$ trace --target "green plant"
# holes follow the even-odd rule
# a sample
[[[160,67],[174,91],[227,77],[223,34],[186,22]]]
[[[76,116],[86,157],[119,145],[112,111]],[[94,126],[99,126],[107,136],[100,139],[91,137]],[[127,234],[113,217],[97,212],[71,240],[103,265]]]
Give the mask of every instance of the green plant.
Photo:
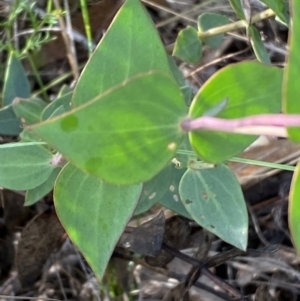
[[[56,16],[49,12],[44,15],[42,21],[34,11],[35,2],[24,0],[19,0],[9,4],[10,3],[5,4],[9,11],[8,18],[1,22],[2,32],[2,39],[0,45],[1,51],[16,51],[19,57],[24,57],[28,56],[29,51],[37,50],[40,49],[41,45],[53,39],[50,35],[51,28],[56,22]],[[30,23],[30,30],[23,30],[16,33],[15,31],[18,26],[18,21],[23,19]],[[23,43],[20,43],[20,38],[23,37]],[[45,26],[48,26],[47,30],[43,31]]]
[[[54,187],[54,196],[57,215],[73,242],[78,246],[98,277],[102,277],[112,252],[127,223],[134,213],[141,213],[157,202],[195,221],[227,242],[241,249],[246,249],[248,233],[248,214],[239,183],[224,162],[242,151],[255,140],[259,133],[286,135],[295,141],[299,140],[300,117],[297,102],[298,91],[295,84],[299,65],[299,43],[296,38],[300,29],[300,4],[294,0],[292,10],[294,17],[291,32],[291,47],[288,65],[283,69],[272,66],[255,28],[250,25],[246,10],[239,1],[230,1],[237,14],[243,20],[234,26],[220,16],[199,16],[199,30],[189,27],[179,34],[174,51],[175,55],[190,62],[195,62],[201,57],[202,42],[217,48],[221,37],[216,35],[242,26],[247,27],[259,60],[267,63],[243,62],[223,68],[202,86],[189,107],[185,104],[190,102],[190,93],[181,74],[172,58],[167,56],[156,30],[142,4],[137,0],[127,0],[122,7],[83,71],[74,91],[63,89],[55,101],[49,104],[31,97],[23,67],[12,52],[8,65],[2,102],[0,134],[20,134],[22,142],[0,145],[0,185],[8,189],[27,190],[26,205],[32,204]],[[299,233],[299,167],[297,165],[290,202],[290,224],[296,247],[300,250]],[[288,23],[283,1],[263,1],[273,9],[251,21],[276,14],[282,21]],[[288,115],[280,114],[282,102]],[[207,20],[216,22],[208,24]]]

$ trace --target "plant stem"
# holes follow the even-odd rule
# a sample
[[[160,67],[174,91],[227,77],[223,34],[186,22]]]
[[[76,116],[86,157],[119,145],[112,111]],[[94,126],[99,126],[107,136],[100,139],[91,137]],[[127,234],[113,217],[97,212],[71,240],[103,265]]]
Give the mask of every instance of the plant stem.
[[[242,163],[246,164],[250,164],[260,166],[276,169],[291,171],[295,171],[295,166],[290,165],[286,164],[275,163],[250,159],[244,158],[234,157],[230,159],[229,160],[229,161],[234,162]]]
[[[56,86],[61,84],[62,83],[66,80],[72,77],[73,73],[71,72],[65,72],[67,73],[63,74],[56,78],[48,84],[43,87],[44,88],[37,91],[35,91],[34,96],[38,96],[44,93],[44,91],[46,91]],[[81,64],[79,67],[79,71],[80,71],[84,68],[85,64]]]
[[[89,18],[89,14],[86,0],[80,0],[81,9],[83,18],[86,35],[88,44],[89,58],[92,54],[93,50],[93,43],[92,38],[91,27]]]
[[[243,118],[235,119],[222,119],[208,116],[204,116],[199,118],[193,119],[190,118],[183,121],[181,125],[182,130],[188,132],[188,131],[203,130],[217,131],[235,133],[251,135],[270,135],[280,137],[287,137],[287,132],[285,127],[300,127],[300,115],[270,114],[263,115],[259,115],[251,116]]]
[[[216,284],[223,289],[231,294],[236,298],[242,298],[243,296],[238,290],[229,284],[225,281],[221,279],[217,276],[212,273],[207,269],[206,268],[204,263],[199,261],[196,259],[191,257],[164,243],[162,245],[162,250],[163,250],[179,258],[179,259],[183,260],[196,267],[202,270],[201,271],[201,272]]]
[[[68,16],[69,11],[66,11],[67,24],[65,24],[65,22],[61,15],[58,15],[58,21],[61,28],[61,31],[62,37],[65,43],[65,45],[67,52],[67,56],[73,75],[76,81],[79,77],[79,73],[77,61],[76,56],[76,52],[74,42],[72,38],[71,40],[71,33],[72,35],[71,29],[70,31],[71,25],[70,16]],[[56,9],[56,10],[61,11],[61,8],[60,3],[58,0],[54,0],[54,5]],[[65,5],[68,5],[68,1],[64,1]]]
[[[244,20],[240,20],[240,21],[214,28],[208,30],[203,32],[199,31],[197,36],[201,39],[202,39],[219,34],[237,30],[242,28],[246,28],[250,25]],[[252,17],[250,23],[252,24],[262,20],[265,19],[269,18],[275,15],[274,11],[270,9],[268,9],[264,11],[257,14]]]
[[[288,164],[274,163],[265,161],[261,161],[247,158],[231,157],[233,158],[228,159],[228,161],[254,165],[267,167],[277,169],[292,171],[295,171],[295,166],[290,165]],[[197,156],[195,152],[183,149],[178,149],[177,152],[177,154],[189,156]],[[198,161],[201,165],[201,162],[203,162],[203,164],[207,164],[206,162],[202,161]]]
[[[41,88],[44,99],[48,102],[50,102],[50,100],[46,92],[43,88],[44,88],[44,85],[41,77],[38,70],[37,69],[34,60],[33,60],[31,55],[28,51],[27,54],[27,59],[28,59],[34,75],[40,88]]]
[[[227,160],[229,161],[241,163],[266,167],[276,169],[291,171],[294,171],[296,167],[288,164],[275,163],[264,161],[257,160],[253,159],[236,157],[234,157],[230,159]],[[197,156],[195,152],[193,151],[178,149],[177,151],[177,155],[178,154],[189,156]],[[204,161],[199,161],[200,164],[202,162],[205,163]]]

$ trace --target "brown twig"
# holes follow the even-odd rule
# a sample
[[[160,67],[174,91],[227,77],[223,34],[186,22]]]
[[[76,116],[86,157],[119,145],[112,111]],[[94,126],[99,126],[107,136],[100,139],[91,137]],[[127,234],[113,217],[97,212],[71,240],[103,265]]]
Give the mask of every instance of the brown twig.
[[[141,265],[158,273],[166,276],[166,277],[175,279],[179,281],[184,281],[186,277],[186,275],[179,274],[174,272],[167,271],[166,269],[160,267],[156,267],[148,265],[144,260],[140,259],[137,258],[129,254],[126,254],[118,252],[119,251],[114,251],[113,256],[126,260],[131,261],[137,264]],[[224,293],[216,291],[212,288],[204,284],[199,282],[194,282],[193,286],[206,291],[226,301],[234,301],[234,300]]]
[[[237,290],[229,284],[210,272],[205,266],[205,264],[199,261],[198,260],[186,255],[172,247],[167,245],[163,243],[162,248],[164,250],[187,262],[193,265],[199,266],[198,267],[200,271],[201,268],[201,272],[215,283],[224,290],[228,292],[236,298],[243,298],[244,296]]]
[[[66,47],[67,55],[75,81],[79,78],[79,70],[77,61],[76,56],[76,51],[73,39],[71,39],[71,30],[69,30],[71,26],[71,22],[67,20],[68,26],[66,26],[64,21],[61,15],[58,15],[58,19],[61,30],[61,33]],[[60,0],[54,0],[54,4],[56,9],[61,12],[61,7],[59,1]],[[68,2],[69,1],[65,1],[66,6]],[[66,9],[68,8],[67,6]]]

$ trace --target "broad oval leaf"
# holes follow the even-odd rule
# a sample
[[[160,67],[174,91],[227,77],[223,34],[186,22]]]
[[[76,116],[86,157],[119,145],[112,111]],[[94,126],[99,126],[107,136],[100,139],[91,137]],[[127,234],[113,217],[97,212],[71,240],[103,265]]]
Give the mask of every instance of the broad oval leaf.
[[[227,98],[228,102],[226,106],[216,117],[228,119],[239,118],[252,115],[272,113],[279,113],[281,109],[282,79],[283,75],[282,69],[261,64],[257,62],[243,62],[228,66],[215,73],[201,88],[192,103],[189,113],[191,118],[197,118],[202,116],[211,108],[217,105],[222,100]],[[200,158],[205,161],[215,163],[220,163],[240,153],[256,139],[256,136],[207,131],[193,131],[189,133],[190,142],[193,148]]]
[[[98,277],[102,278],[111,255],[126,225],[133,213],[141,193],[142,189],[142,184],[138,184],[129,186],[124,186],[109,184],[86,174],[72,165],[68,163],[60,173],[55,185],[54,194],[54,198],[56,211],[59,218],[70,238],[80,250]]]
[[[300,254],[300,162],[298,162],[293,177],[290,190],[289,201],[289,226],[293,242],[298,254]]]
[[[8,62],[4,81],[3,94],[3,107],[10,105],[16,97],[23,98],[30,98],[30,85],[27,76],[23,67],[21,63],[13,51],[10,55]]]
[[[121,184],[131,184],[145,181],[150,179],[162,169],[172,158],[183,137],[179,124],[184,115],[186,110],[183,98],[179,88],[171,77],[157,72],[152,72],[134,78],[98,97],[92,101],[73,110],[66,114],[37,125],[32,128],[33,132],[39,135],[56,148],[75,165],[86,172],[109,182]]]
[[[75,107],[89,101],[113,86],[121,83],[132,76],[152,70],[158,70],[169,73],[170,71],[167,56],[163,45],[153,23],[140,0],[127,0],[119,10],[110,26],[84,69],[75,89],[72,102]]]
[[[183,203],[186,209],[195,221],[204,228],[212,232],[225,241],[241,249],[245,250],[247,246],[248,232],[248,217],[247,210],[242,191],[238,181],[232,171],[226,165],[219,165],[214,168],[210,168],[198,170],[188,169],[181,179],[179,189],[180,195]]]
[[[289,34],[289,52],[287,65],[285,68],[284,76],[283,95],[283,108],[286,114],[300,114],[300,104],[299,106],[300,91],[297,82],[297,78],[299,77],[300,63],[299,55],[300,45],[299,34],[300,36],[300,1],[294,0],[292,2],[291,11],[293,12],[294,16],[291,28]],[[300,127],[294,128],[288,128],[288,132],[289,138],[296,142],[300,142]]]
[[[43,147],[46,143],[32,142],[24,143],[20,142],[18,143],[12,143],[0,145],[0,186],[8,189],[21,190],[26,190],[35,188],[45,182],[52,172],[55,167],[51,164],[52,154]]]
[[[202,53],[202,44],[200,38],[198,37],[198,33],[196,29],[190,26],[187,26],[186,28],[180,31],[176,40],[176,41],[173,52],[173,56],[175,56],[180,59],[191,64],[196,63],[201,59]]]

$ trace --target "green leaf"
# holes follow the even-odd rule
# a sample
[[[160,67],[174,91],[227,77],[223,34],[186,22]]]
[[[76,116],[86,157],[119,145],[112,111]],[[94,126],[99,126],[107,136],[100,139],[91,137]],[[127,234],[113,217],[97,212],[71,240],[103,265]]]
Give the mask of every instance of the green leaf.
[[[61,222],[68,234],[70,238],[79,249],[98,277],[102,278],[111,255],[126,225],[133,213],[141,193],[142,189],[142,185],[122,186],[109,184],[84,173],[70,164],[67,164],[60,173],[55,185],[54,194],[56,212]]]
[[[57,98],[59,98],[65,95],[73,92],[73,88],[72,88],[69,86],[64,84],[61,88],[57,96]]]
[[[75,107],[93,99],[108,89],[116,85],[121,83],[130,77],[135,75],[153,70],[157,70],[169,73],[170,71],[166,53],[157,31],[153,23],[140,0],[127,0],[120,9],[114,19],[94,53],[88,62],[80,77],[75,89],[72,103]]]
[[[63,112],[67,112],[71,110],[71,106],[72,92],[70,92],[68,93],[63,95],[59,97],[52,102],[43,110],[42,115],[42,120],[46,120],[52,116],[55,111],[59,108],[59,113]],[[62,109],[61,107],[63,107],[63,111]]]
[[[15,114],[11,104],[10,106],[6,106],[5,108],[0,109],[0,134],[5,135],[10,135],[14,136],[19,134],[22,130],[22,127],[20,121]]]
[[[190,117],[195,118],[201,117],[206,112],[217,104],[223,99],[228,98],[228,105],[218,114],[218,117],[228,119],[245,117],[252,115],[272,113],[279,113],[281,110],[281,104],[282,84],[283,70],[279,68],[269,66],[256,62],[243,62],[225,67],[216,73],[203,85],[194,99],[189,111]],[[205,161],[215,163],[220,163],[240,153],[256,139],[256,136],[243,135],[219,132],[207,131],[193,131],[189,133],[190,141],[193,148],[200,158]]]
[[[300,42],[299,38],[300,32],[300,2],[295,0],[292,3],[291,11],[293,12],[294,16],[291,28],[289,34],[289,53],[288,58],[287,65],[284,69],[283,94],[283,110],[288,114],[300,114],[300,105],[299,107],[300,92],[297,80],[299,76],[300,64],[299,56]],[[292,128],[288,128],[288,134],[289,138],[296,142],[300,142],[300,127],[294,127]]]
[[[248,36],[249,34],[251,44],[257,59],[258,59],[259,62],[269,65],[271,65],[271,61],[268,53],[265,47],[263,42],[262,42],[260,34],[258,30],[253,26],[249,26],[247,30],[248,30]]]
[[[21,190],[26,190],[35,188],[45,182],[52,172],[54,167],[51,163],[52,158],[52,154],[43,147],[44,143],[37,142],[25,143],[17,142],[19,143],[12,143],[0,145],[0,186],[8,189]]]
[[[21,63],[14,53],[12,52],[10,55],[8,62],[4,81],[3,94],[3,101],[2,106],[4,107],[10,105],[16,97],[23,98],[30,98],[30,85],[27,76],[23,67]]]
[[[194,64],[195,63],[199,62],[202,56],[202,44],[197,31],[194,27],[188,26],[186,28],[180,31],[177,37],[173,52],[173,56],[175,56],[180,59],[188,63]]]
[[[38,98],[35,98],[23,99],[18,98],[14,100],[13,104],[13,108],[16,115],[19,118],[26,124],[28,125],[39,122],[41,119],[41,115],[44,108],[46,107],[47,103],[46,103],[42,100]]]
[[[24,129],[20,134],[20,140],[23,142],[42,142],[40,138],[41,137],[39,137],[35,134],[34,134],[30,131],[26,129]]]
[[[178,149],[176,154],[173,159],[173,162],[177,168],[185,168],[189,167],[191,159],[192,160],[194,161],[197,160],[197,156],[193,150],[190,143],[188,135],[186,135],[188,134],[184,135],[184,138]]]
[[[145,183],[144,184],[142,194],[134,213],[136,215],[140,214],[146,211],[151,208],[154,204],[161,200],[162,197],[166,192],[169,188],[171,180],[171,173],[172,169],[170,164],[163,169],[163,170],[150,180]]]
[[[183,136],[179,126],[179,121],[185,114],[185,106],[178,86],[172,78],[157,72],[141,75],[117,87],[87,103],[63,115],[32,127],[32,131],[42,137],[79,168],[88,173],[112,183],[124,184],[130,184],[147,181],[159,172],[172,158]]]
[[[298,254],[300,254],[300,161],[299,161],[294,172],[290,190],[289,201],[289,226],[293,242]]]
[[[192,90],[190,86],[186,80],[185,79],[182,73],[176,64],[176,63],[173,57],[169,56],[168,55],[169,64],[171,71],[183,95],[187,106],[190,106],[192,98]]]
[[[226,165],[218,165],[217,167],[198,170],[188,169],[182,178],[179,187],[179,192],[184,205],[188,212],[196,222],[204,228],[215,234],[225,241],[243,250],[247,248],[248,230],[248,216],[246,206],[241,188],[233,172]]]
[[[259,0],[264,3],[275,12],[278,17],[284,24],[288,26],[289,24],[288,5],[288,1],[284,0]],[[295,12],[292,9],[293,13]],[[296,14],[295,16],[297,16]]]
[[[230,3],[233,9],[239,18],[243,20],[246,20],[246,17],[244,13],[243,4],[242,6],[241,0],[229,0]]]
[[[53,112],[49,118],[53,118],[63,114],[66,112],[65,108],[62,106],[59,107]]]
[[[30,206],[34,204],[40,200],[45,196],[53,189],[56,178],[57,180],[58,175],[61,170],[62,169],[58,167],[54,169],[53,170],[49,177],[45,182],[38,186],[32,189],[28,190],[27,191],[26,193],[24,206]]]
[[[223,111],[226,107],[228,103],[228,99],[226,97],[225,99],[221,101],[214,106],[210,108],[205,112],[204,112],[203,116],[208,116],[215,117]]]
[[[180,215],[192,220],[193,219],[187,211],[184,206],[180,198],[179,191],[179,185],[180,181],[186,170],[186,168],[178,169],[173,164],[172,169],[171,178],[171,182],[169,188],[159,202],[161,205],[175,212]]]
[[[198,17],[198,30],[201,32],[207,31],[207,30],[221,26],[225,25],[230,23],[229,17],[218,14],[212,13],[204,13]],[[218,49],[220,46],[222,42],[224,35],[225,34],[219,34],[217,35],[205,38],[203,40],[204,43],[213,49]]]

